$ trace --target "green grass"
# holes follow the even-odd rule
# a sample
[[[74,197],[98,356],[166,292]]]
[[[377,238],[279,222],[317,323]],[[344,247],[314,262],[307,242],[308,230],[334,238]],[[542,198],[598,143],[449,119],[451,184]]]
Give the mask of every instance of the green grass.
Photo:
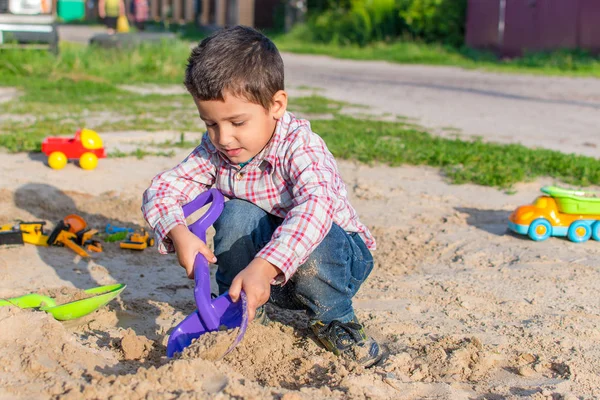
[[[465,68],[478,68],[495,71],[534,74],[600,77],[600,57],[591,55],[587,52],[575,50],[563,50],[546,53],[537,53],[527,54],[523,57],[512,59],[498,59],[491,53],[469,49],[458,49],[437,44],[429,44],[410,39],[401,39],[384,43],[374,43],[363,47],[357,46],[340,46],[331,44],[308,42],[305,37],[310,37],[306,26],[298,26],[288,34],[274,34],[270,35],[280,50],[290,52],[305,54],[320,54],[340,58],[359,60],[379,60],[407,64],[423,64],[457,66]]]
[[[102,91],[111,90],[106,83],[120,84],[145,82],[162,83],[181,83],[186,62],[190,50],[188,42],[177,41],[157,44],[149,44],[127,49],[106,49],[67,43],[63,44],[59,55],[55,56],[47,52],[28,52],[16,50],[0,51],[0,79],[4,85],[26,86],[39,85],[38,77],[52,86],[56,81],[63,80],[77,82],[84,81],[97,84],[94,89]],[[24,81],[24,78],[32,82]]]
[[[46,52],[0,51],[0,86],[15,86],[24,93],[17,101],[2,104],[3,113],[15,116],[29,116],[35,119],[10,119],[0,122],[0,145],[11,151],[39,151],[41,141],[45,136],[58,135],[72,135],[78,127],[83,126],[103,132],[110,131],[142,130],[151,131],[167,130],[198,131],[202,126],[197,118],[189,118],[195,107],[188,95],[142,95],[119,89],[118,85],[145,82],[168,84],[182,84],[185,61],[190,50],[185,43],[178,42],[174,45],[163,44],[143,46],[127,51],[71,45],[64,45],[58,58]],[[86,123],[89,118],[95,122]]]
[[[480,140],[468,141],[433,136],[423,130],[401,123],[359,119],[339,115],[333,120],[311,120],[313,129],[323,137],[333,154],[338,158],[353,159],[367,163],[379,162],[395,166],[406,164],[439,167],[453,183],[472,183],[503,188],[509,188],[516,183],[531,180],[544,175],[572,184],[584,186],[592,184],[600,184],[600,160],[585,156],[569,155],[549,150],[532,149],[519,145],[504,145],[484,142]]]
[[[199,143],[196,141],[189,141],[185,139],[185,133],[182,132],[178,141],[166,140],[162,142],[150,144],[154,147],[163,148],[177,148],[190,149],[196,147]]]
[[[120,150],[115,150],[108,153],[108,157],[113,158],[135,157],[138,159],[142,159],[147,156],[171,157],[175,155],[175,151],[152,151],[140,148],[138,148],[130,152],[124,152]]]
[[[2,52],[0,59],[0,85],[18,86],[23,94],[18,100],[2,104],[2,114],[14,117],[0,121],[0,146],[12,152],[39,152],[43,137],[54,135],[71,135],[82,125],[102,132],[131,130],[195,132],[201,131],[196,108],[188,95],[142,95],[122,90],[117,85],[146,82],[180,83],[187,50],[159,45],[142,47],[126,52],[83,47],[68,46],[58,60],[45,53],[25,52]],[[451,182],[477,184],[507,188],[519,182],[545,176],[582,186],[600,183],[600,160],[588,157],[564,154],[556,151],[531,149],[518,145],[505,145],[433,136],[404,117],[396,116],[396,121],[384,122],[363,112],[361,117],[343,115],[344,109],[355,109],[360,106],[313,95],[290,99],[289,109],[299,115],[311,115],[312,128],[324,138],[333,154],[338,158],[353,159],[368,163],[379,162],[391,165],[413,164],[439,167]],[[158,142],[142,145],[132,152],[108,151],[111,157],[173,156],[175,148],[192,148],[197,142],[187,140],[183,133],[178,140]],[[86,123],[90,118],[96,122]]]

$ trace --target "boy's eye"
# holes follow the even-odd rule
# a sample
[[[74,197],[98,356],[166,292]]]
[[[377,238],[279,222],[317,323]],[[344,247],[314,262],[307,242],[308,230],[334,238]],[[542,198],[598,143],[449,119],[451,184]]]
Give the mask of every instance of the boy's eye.
[[[244,125],[245,121],[240,121],[242,122],[232,122],[233,125],[237,127],[239,127],[243,125]]]
[[[208,127],[214,127],[218,124],[214,123],[211,123],[205,122],[205,125]]]

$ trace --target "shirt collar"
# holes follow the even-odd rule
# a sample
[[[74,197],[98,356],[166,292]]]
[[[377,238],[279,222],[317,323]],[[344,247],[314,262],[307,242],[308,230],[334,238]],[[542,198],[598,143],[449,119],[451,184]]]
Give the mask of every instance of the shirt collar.
[[[268,170],[272,172],[276,164],[277,154],[277,150],[281,141],[284,139],[287,134],[292,122],[295,118],[292,113],[286,112],[277,122],[274,132],[272,137],[263,150],[256,155],[247,165],[260,165],[263,161],[268,163],[272,167]],[[211,142],[207,132],[206,132],[203,137],[204,144],[207,151],[212,154],[218,154],[218,156],[228,164],[232,165],[229,159],[220,152],[217,149]]]
[[[262,151],[254,158],[260,160],[259,163],[264,161],[268,163],[272,167],[268,170],[272,172],[276,164],[277,150],[281,141],[283,140],[287,133],[287,128],[291,119],[290,113],[286,112],[277,122],[272,138]]]

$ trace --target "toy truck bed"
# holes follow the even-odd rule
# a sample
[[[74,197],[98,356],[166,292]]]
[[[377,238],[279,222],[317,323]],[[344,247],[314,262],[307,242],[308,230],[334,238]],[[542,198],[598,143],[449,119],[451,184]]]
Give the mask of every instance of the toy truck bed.
[[[541,189],[541,191],[553,197],[556,201],[558,209],[561,213],[571,214],[600,215],[600,193],[597,192],[572,190],[564,189],[553,186],[546,186]]]

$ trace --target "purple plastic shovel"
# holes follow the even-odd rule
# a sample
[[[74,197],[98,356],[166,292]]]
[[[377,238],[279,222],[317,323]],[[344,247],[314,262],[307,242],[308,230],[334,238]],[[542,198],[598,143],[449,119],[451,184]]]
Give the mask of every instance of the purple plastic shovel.
[[[195,285],[194,294],[197,310],[181,321],[170,335],[167,346],[167,356],[171,357],[190,345],[192,341],[207,332],[217,331],[224,327],[228,329],[240,327],[238,335],[223,357],[231,351],[242,339],[246,331],[248,323],[247,302],[245,293],[241,290],[240,301],[234,303],[227,293],[211,300],[210,281],[210,273],[207,260],[203,255],[197,254],[194,265],[194,275]],[[207,212],[196,221],[188,226],[191,232],[198,236],[202,241],[206,242],[206,231],[217,219],[223,210],[224,206],[223,196],[217,189],[210,189],[182,207],[186,217],[208,204],[212,203]]]

